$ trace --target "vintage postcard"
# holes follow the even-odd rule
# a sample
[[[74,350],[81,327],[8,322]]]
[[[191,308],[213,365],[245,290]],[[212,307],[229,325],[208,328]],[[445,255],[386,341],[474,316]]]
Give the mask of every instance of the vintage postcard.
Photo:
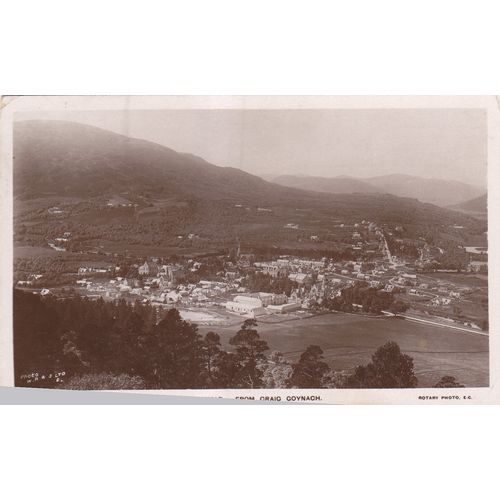
[[[498,100],[493,96],[436,97],[190,96],[149,97],[98,96],[21,96],[2,99],[0,139],[2,207],[0,386],[73,390],[136,391],[282,402],[348,403],[500,403],[497,270],[500,119]]]

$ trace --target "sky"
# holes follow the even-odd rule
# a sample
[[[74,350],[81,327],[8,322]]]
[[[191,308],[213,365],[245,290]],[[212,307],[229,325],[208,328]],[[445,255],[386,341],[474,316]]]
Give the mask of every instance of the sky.
[[[67,111],[19,113],[18,119],[54,119],[78,122],[93,125],[132,137],[149,140],[178,151],[197,155],[218,166],[239,168],[251,173],[268,177],[288,174],[330,177],[346,175],[362,178],[396,173],[460,181],[484,187],[487,182],[487,143],[486,110],[476,109],[317,109],[262,110],[197,110]]]

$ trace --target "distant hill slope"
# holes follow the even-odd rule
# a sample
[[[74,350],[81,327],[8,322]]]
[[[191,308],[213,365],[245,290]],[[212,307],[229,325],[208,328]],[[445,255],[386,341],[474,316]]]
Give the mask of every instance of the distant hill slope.
[[[487,212],[487,194],[478,197],[456,205],[451,206],[450,208],[471,212],[483,213]]]
[[[237,224],[243,220],[240,215],[232,215],[235,203],[255,207],[282,207],[286,217],[297,214],[296,210],[306,210],[315,218],[325,220],[342,217],[352,220],[359,218],[397,224],[429,225],[429,221],[445,224],[460,223],[474,225],[474,220],[464,215],[411,199],[376,193],[341,194],[320,193],[281,186],[234,168],[218,167],[192,155],[178,153],[168,148],[151,142],[130,138],[91,126],[61,121],[21,121],[14,124],[14,194],[17,200],[30,200],[43,197],[56,196],[91,198],[125,194],[159,199],[170,197],[197,204],[197,222],[216,222],[206,207],[225,204],[228,214],[228,224]]]
[[[342,193],[386,193],[401,197],[415,198],[420,201],[444,207],[460,203],[482,194],[482,190],[478,188],[461,182],[436,179],[429,179],[413,176],[398,174],[361,179],[349,177],[333,177],[293,176],[289,175],[276,177],[273,182],[281,185],[311,190],[319,192]]]
[[[275,183],[285,186],[314,191],[332,193],[381,193],[385,191],[363,180],[350,177],[341,176],[330,178],[326,177],[306,176],[283,175],[271,179]]]
[[[396,174],[369,178],[365,180],[372,185],[384,190],[386,192],[397,196],[417,198],[421,201],[435,204],[439,206],[448,206],[452,204],[457,204],[483,194],[484,190],[468,184],[457,181],[425,178],[414,176]]]

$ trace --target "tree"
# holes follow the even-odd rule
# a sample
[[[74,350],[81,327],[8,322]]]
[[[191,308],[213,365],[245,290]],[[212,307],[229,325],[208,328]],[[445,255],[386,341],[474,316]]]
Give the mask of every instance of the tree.
[[[395,314],[402,313],[406,312],[409,308],[409,304],[405,302],[400,300],[395,300],[397,301],[393,302],[389,308],[389,311]]]
[[[322,349],[316,345],[310,345],[301,355],[298,363],[293,365],[293,372],[289,382],[290,387],[307,388],[321,388],[324,376],[329,370],[328,364],[324,361]]]
[[[269,357],[263,371],[263,385],[267,388],[287,388],[289,385],[289,380],[293,372],[293,368],[280,351],[274,351]]]
[[[322,388],[329,388],[333,389],[338,388],[345,388],[347,383],[348,378],[349,374],[345,371],[336,371],[331,369],[323,375],[322,384]]]
[[[203,371],[203,357],[201,337],[197,332],[196,326],[181,319],[179,312],[175,309],[170,309],[163,320],[153,327],[150,334],[144,336],[143,342],[148,381],[151,384],[163,389],[199,388],[203,387],[202,375]]]
[[[107,362],[108,369],[115,373],[122,373],[126,372],[134,374],[143,372],[144,363],[140,343],[145,331],[144,321],[138,312],[141,308],[136,308],[132,313],[127,306],[123,315],[116,317],[114,323],[109,332],[110,351],[111,355]]]
[[[91,370],[96,371],[101,371],[105,368],[108,361],[112,355],[107,335],[107,329],[105,330],[101,321],[96,317],[96,321],[86,322],[77,334],[77,345],[83,354],[83,358],[88,362]]]
[[[258,334],[256,329],[257,323],[255,319],[246,319],[242,325],[241,329],[230,340],[230,344],[236,347],[236,355],[239,368],[236,382],[239,387],[258,388],[263,386],[262,376],[262,372],[257,365],[265,360],[264,352],[269,349],[267,342],[262,340]]]
[[[240,366],[237,354],[231,352],[221,351],[216,361],[217,369],[212,384],[213,387],[222,388],[233,388],[238,387],[238,379],[240,372]]]
[[[108,373],[91,374],[76,375],[57,387],[61,389],[76,390],[139,390],[146,389],[145,381],[140,376],[132,376],[125,374],[116,375]]]
[[[77,373],[89,369],[90,363],[85,359],[81,350],[78,346],[77,335],[74,330],[69,330],[71,331],[64,332],[61,338],[63,344],[62,351],[62,360],[66,370],[72,373]]]
[[[413,368],[413,359],[409,356],[401,353],[399,345],[393,341],[389,341],[378,349],[373,355],[371,363],[365,366],[359,366],[355,369],[355,373],[347,379],[347,388],[412,388],[417,386],[417,380]]]
[[[218,364],[222,353],[221,349],[220,336],[216,333],[210,330],[205,336],[202,343],[202,354],[204,363],[204,367],[206,371],[207,384],[209,387],[213,387],[217,380]]]
[[[444,376],[433,386],[436,388],[461,388],[466,387],[456,381],[455,377],[451,376]]]
[[[57,311],[49,305],[48,301],[43,300],[40,296],[14,290],[13,310],[14,344],[14,361],[16,384],[20,386],[26,385],[23,377],[30,373],[49,373],[62,367],[61,361],[64,342],[61,340],[60,325],[60,317]]]

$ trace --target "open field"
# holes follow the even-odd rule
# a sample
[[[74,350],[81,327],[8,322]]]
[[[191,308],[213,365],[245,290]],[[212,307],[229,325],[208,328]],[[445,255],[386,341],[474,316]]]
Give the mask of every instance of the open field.
[[[317,344],[323,349],[325,358],[334,369],[341,370],[368,363],[373,352],[387,341],[392,340],[399,344],[403,352],[413,357],[420,387],[431,387],[444,375],[455,376],[460,382],[469,387],[488,386],[489,339],[484,336],[424,325],[396,319],[383,319],[333,313],[299,320],[285,321],[274,324],[258,324],[258,330],[261,337],[267,341],[271,350],[280,350],[292,361],[296,361],[301,352],[310,344]],[[238,326],[200,327],[200,334],[212,330],[220,334],[222,342],[226,348],[230,347],[227,341],[237,332]]]
[[[224,316],[213,313],[206,311],[197,311],[190,309],[179,309],[179,312],[183,320],[192,322],[196,323],[213,324],[227,322]]]
[[[14,249],[14,258],[24,258],[47,257],[55,257],[60,255],[65,252],[58,252],[54,250],[49,247],[45,247],[37,246],[39,247],[31,246],[16,246]]]
[[[422,281],[430,283],[447,282],[453,284],[471,287],[488,287],[488,274],[455,273],[430,273],[428,274],[419,274],[419,277]]]
[[[149,257],[170,257],[173,255],[188,255],[193,257],[205,255],[208,253],[220,253],[224,251],[222,246],[215,244],[206,246],[206,248],[194,248],[162,245],[160,246],[141,244],[128,244],[125,249],[122,243],[116,241],[102,240],[94,240],[90,243],[99,244],[100,250],[104,252],[121,254],[122,255]]]
[[[488,217],[488,216],[487,212],[481,211],[476,211],[466,210],[455,208],[454,209],[454,210],[468,216],[474,217],[480,220],[483,220],[487,221]]]
[[[61,260],[75,263],[75,267],[89,265],[98,266],[100,265],[105,266],[110,264],[110,259],[106,260],[104,256],[91,253],[78,253],[69,251],[59,252],[49,247],[35,246],[14,246],[14,259],[24,259],[40,257],[52,257],[56,260]]]
[[[46,197],[41,197],[23,200],[18,198],[14,198],[14,213],[18,215],[28,211],[34,210],[45,209],[54,206],[70,204],[75,204],[84,201],[84,198],[77,197],[57,196],[44,196]]]

